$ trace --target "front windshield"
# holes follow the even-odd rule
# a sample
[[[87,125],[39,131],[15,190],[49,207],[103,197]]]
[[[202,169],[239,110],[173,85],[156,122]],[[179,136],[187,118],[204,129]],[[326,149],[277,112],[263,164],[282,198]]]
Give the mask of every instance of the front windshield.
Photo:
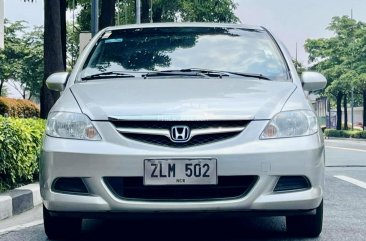
[[[263,30],[215,27],[161,27],[159,28],[147,28],[116,30],[105,33],[97,43],[84,65],[81,77],[113,71],[124,71],[132,73],[189,69],[199,69],[258,74],[263,75],[273,80],[288,81],[287,67],[281,54],[270,36]]]

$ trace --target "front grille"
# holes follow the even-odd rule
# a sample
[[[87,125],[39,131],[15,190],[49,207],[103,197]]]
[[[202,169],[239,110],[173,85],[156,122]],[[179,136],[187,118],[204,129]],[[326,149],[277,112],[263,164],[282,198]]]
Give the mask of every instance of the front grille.
[[[176,201],[187,200],[206,200],[229,199],[245,196],[252,188],[255,184],[258,178],[257,176],[218,176],[218,185],[176,185],[154,186],[144,186],[143,181],[143,177],[105,177],[104,180],[110,190],[118,197],[122,199],[130,199],[152,201],[171,201],[178,200]]]
[[[143,129],[148,130],[165,130],[169,132],[173,126],[188,126],[191,131],[197,130],[210,129],[240,128],[244,129],[250,121],[244,120],[228,120],[226,121],[112,121],[116,128],[126,128],[139,130]],[[120,133],[125,137],[140,142],[162,146],[176,148],[181,148],[190,147],[222,141],[237,136],[242,130],[234,130],[223,133],[205,133],[194,136],[186,142],[174,142],[168,136],[164,135],[140,133]]]
[[[207,144],[220,141],[231,138],[237,135],[239,133],[232,133],[212,134],[206,135],[202,135],[193,137],[190,141],[183,143],[176,143],[171,141],[168,137],[155,135],[151,135],[131,134],[123,134],[123,136],[136,141],[163,146],[170,147],[179,148],[190,147],[200,145]]]

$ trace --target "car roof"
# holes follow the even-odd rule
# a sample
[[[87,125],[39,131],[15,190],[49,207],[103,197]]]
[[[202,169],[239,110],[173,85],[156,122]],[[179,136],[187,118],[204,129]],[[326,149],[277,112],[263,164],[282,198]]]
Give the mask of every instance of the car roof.
[[[242,24],[224,23],[211,23],[203,22],[205,23],[197,22],[171,22],[167,23],[150,23],[136,24],[124,25],[109,27],[105,28],[105,31],[121,30],[125,29],[146,28],[150,28],[171,27],[210,27],[215,28],[213,27],[230,28],[248,29],[251,30],[264,30],[264,28],[259,26],[255,26]]]

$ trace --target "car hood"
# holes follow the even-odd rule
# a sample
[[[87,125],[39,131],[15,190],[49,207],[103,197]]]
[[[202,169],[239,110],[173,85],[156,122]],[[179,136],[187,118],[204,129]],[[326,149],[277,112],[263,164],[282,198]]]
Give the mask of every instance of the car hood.
[[[124,119],[149,119],[162,120],[166,119],[185,120],[214,120],[237,119],[269,119],[281,110],[286,101],[296,88],[296,85],[291,82],[283,82],[262,80],[250,78],[232,78],[153,78],[145,79],[141,78],[113,79],[94,80],[86,82],[74,84],[71,89],[82,111],[93,120]]]

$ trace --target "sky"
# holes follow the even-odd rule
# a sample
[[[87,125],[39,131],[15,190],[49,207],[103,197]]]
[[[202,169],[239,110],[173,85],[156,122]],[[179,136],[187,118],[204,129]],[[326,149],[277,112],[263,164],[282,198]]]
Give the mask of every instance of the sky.
[[[303,47],[305,40],[311,38],[329,37],[333,34],[326,30],[333,16],[350,15],[352,8],[354,19],[366,22],[366,0],[234,0],[238,5],[236,12],[242,23],[253,25],[259,25],[268,28],[277,37],[284,42],[294,59],[296,52],[296,42],[298,46],[298,60],[307,66],[307,55]],[[24,3],[23,0],[5,0],[5,17],[12,21],[19,20],[25,20],[31,25],[43,25],[43,0],[35,0],[35,3]]]

